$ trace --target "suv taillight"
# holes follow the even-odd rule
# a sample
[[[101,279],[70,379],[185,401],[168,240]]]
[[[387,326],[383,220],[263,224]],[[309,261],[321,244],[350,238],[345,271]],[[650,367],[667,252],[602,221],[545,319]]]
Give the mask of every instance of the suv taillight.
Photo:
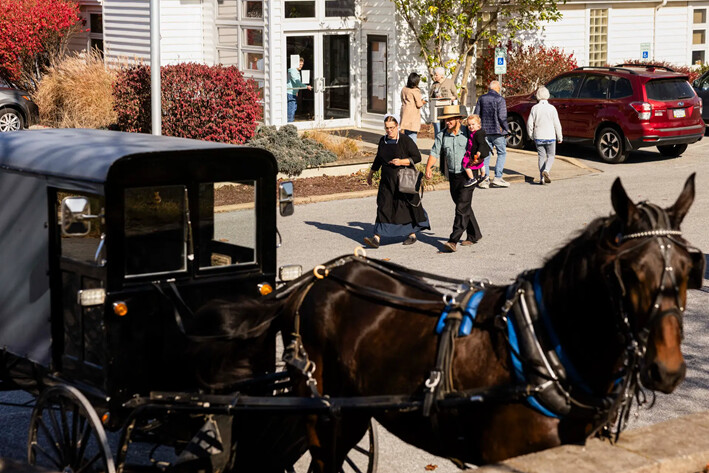
[[[652,104],[645,102],[634,102],[629,105],[637,112],[639,120],[650,120],[652,111]]]
[[[699,111],[700,115],[703,115],[703,102],[701,98],[698,98],[699,102],[698,105],[695,105],[695,108],[699,108]]]

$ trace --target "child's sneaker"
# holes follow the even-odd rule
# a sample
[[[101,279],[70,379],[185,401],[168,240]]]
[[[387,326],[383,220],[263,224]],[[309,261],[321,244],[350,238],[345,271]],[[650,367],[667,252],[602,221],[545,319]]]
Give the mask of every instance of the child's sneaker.
[[[471,178],[467,178],[464,184],[464,187],[470,187],[476,184],[477,184],[477,180]]]

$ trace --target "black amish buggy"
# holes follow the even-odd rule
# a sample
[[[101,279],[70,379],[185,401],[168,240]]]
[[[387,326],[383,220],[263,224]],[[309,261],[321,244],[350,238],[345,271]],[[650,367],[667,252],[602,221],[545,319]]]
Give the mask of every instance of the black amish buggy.
[[[28,462],[61,471],[114,472],[150,467],[162,471],[289,471],[306,449],[298,413],[318,411],[326,407],[315,400],[288,397],[290,380],[285,372],[276,370],[276,325],[270,321],[229,321],[232,335],[227,339],[213,336],[198,322],[233,304],[246,304],[267,294],[277,285],[277,249],[276,205],[283,216],[293,213],[292,182],[277,183],[277,165],[272,155],[264,150],[184,139],[105,131],[72,129],[26,131],[0,135],[0,387],[4,390],[23,390],[35,395],[28,439]],[[373,472],[376,467],[374,432],[370,430],[359,466],[353,470]],[[299,277],[300,267],[281,267],[280,281]],[[223,359],[216,359],[206,347],[235,346]]]

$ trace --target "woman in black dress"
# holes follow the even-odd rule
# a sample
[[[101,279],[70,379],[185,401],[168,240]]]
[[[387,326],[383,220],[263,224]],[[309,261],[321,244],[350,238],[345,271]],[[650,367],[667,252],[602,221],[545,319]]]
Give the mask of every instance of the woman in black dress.
[[[399,119],[393,115],[387,115],[384,120],[386,135],[382,137],[378,145],[378,151],[367,178],[367,184],[372,185],[372,174],[381,168],[381,176],[377,198],[377,215],[373,238],[365,237],[364,241],[369,247],[378,248],[382,237],[407,237],[402,244],[411,245],[417,241],[417,232],[430,228],[429,220],[418,195],[399,193],[397,183],[398,169],[402,166],[412,166],[421,161],[421,155],[414,141],[406,135],[399,132]]]

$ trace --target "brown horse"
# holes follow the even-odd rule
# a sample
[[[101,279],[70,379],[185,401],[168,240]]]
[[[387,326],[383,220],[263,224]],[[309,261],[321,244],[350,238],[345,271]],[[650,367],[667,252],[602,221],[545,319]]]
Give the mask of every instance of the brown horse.
[[[631,202],[618,178],[611,189],[614,215],[597,219],[535,272],[523,273],[512,286],[472,286],[483,291],[471,333],[455,339],[446,375],[448,388],[436,387],[436,401],[426,417],[420,408],[343,411],[336,416],[310,416],[307,432],[315,472],[337,472],[347,453],[365,433],[371,415],[402,440],[457,463],[483,464],[568,443],[578,443],[618,422],[642,387],[670,394],[684,378],[686,369],[680,345],[687,289],[702,284],[704,258],[681,237],[680,225],[695,197],[694,175],[691,175],[676,202],[666,210],[652,204]],[[470,290],[443,301],[440,292],[386,263],[352,257],[334,261],[319,272],[323,279],[305,278],[292,287],[283,307],[284,332],[286,345],[299,338],[315,368],[313,375],[319,394],[334,397],[391,396],[406,394],[420,401],[433,390],[440,339],[435,331],[442,309],[464,309]],[[463,391],[471,400],[447,405],[439,399],[451,399]],[[302,375],[297,390],[303,395],[312,394]]]

